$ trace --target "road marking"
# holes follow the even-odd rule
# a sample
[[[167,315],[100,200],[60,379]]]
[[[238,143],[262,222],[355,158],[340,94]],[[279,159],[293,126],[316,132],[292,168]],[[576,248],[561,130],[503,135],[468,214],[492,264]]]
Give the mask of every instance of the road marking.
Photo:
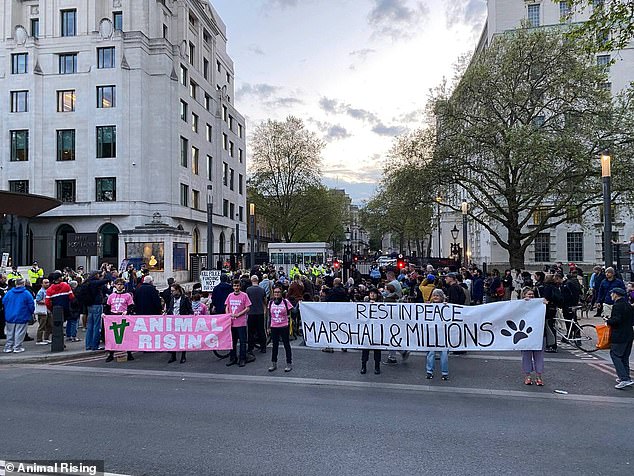
[[[76,366],[58,367],[43,365],[29,365],[28,368],[50,372],[59,372],[116,375],[124,377],[139,377],[173,379],[177,378],[181,379],[188,378],[194,380],[208,380],[230,382],[242,382],[268,384],[285,384],[305,386],[374,389],[451,394],[497,397],[506,397],[585,402],[618,404],[634,406],[634,398],[592,395],[570,394],[565,395],[509,390],[500,390],[449,386],[443,387],[424,385],[350,381],[296,377],[285,377],[242,375],[214,374],[205,374],[180,371],[169,371],[155,370],[83,367]]]

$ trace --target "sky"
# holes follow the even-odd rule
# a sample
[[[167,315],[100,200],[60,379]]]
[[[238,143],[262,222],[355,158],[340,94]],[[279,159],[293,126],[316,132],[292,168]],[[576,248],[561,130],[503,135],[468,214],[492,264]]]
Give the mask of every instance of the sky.
[[[235,105],[247,122],[247,140],[258,124],[268,119],[283,120],[290,115],[300,117],[308,128],[324,140],[322,176],[326,185],[344,189],[359,206],[375,192],[395,137],[423,126],[423,111],[431,89],[454,74],[454,66],[460,56],[473,50],[480,35],[486,15],[486,0],[211,0],[227,28],[228,52],[234,61],[235,81]]]

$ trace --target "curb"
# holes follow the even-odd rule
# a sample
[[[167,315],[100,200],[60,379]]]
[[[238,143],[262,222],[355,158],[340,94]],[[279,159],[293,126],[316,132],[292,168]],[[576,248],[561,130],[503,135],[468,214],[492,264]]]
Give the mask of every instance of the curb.
[[[22,364],[45,363],[49,363],[62,362],[84,357],[100,355],[105,355],[107,351],[84,351],[80,352],[75,352],[71,353],[65,352],[52,353],[48,354],[19,357],[7,356],[5,357],[0,354],[0,366],[10,364]]]

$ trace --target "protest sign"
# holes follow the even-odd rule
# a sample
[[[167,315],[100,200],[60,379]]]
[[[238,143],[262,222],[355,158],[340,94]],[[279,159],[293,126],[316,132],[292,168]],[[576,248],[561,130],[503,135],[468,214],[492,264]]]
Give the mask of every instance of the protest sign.
[[[106,315],[104,319],[106,350],[121,351],[197,351],[228,350],[232,349],[231,324],[231,315],[200,315],[178,316],[164,315],[154,316],[116,315]]]
[[[367,302],[341,303],[301,302],[300,311],[302,318],[304,337],[308,347],[355,348],[420,351],[439,350],[462,351],[467,350],[509,351],[542,349],[545,313],[545,305],[541,299],[508,301],[475,306],[464,306],[448,304],[418,303],[371,303]]]
[[[220,279],[221,271],[219,270],[204,270],[200,272],[200,280],[202,287],[202,291],[206,291],[210,292],[213,291],[213,288],[220,283]]]

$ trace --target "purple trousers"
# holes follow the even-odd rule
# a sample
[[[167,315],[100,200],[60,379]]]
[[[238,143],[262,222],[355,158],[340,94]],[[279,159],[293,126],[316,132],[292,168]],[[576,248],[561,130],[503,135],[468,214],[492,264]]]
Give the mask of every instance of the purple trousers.
[[[537,374],[542,374],[544,369],[544,353],[543,349],[538,351],[521,351],[522,357],[522,369],[525,374],[530,374],[533,370]]]

